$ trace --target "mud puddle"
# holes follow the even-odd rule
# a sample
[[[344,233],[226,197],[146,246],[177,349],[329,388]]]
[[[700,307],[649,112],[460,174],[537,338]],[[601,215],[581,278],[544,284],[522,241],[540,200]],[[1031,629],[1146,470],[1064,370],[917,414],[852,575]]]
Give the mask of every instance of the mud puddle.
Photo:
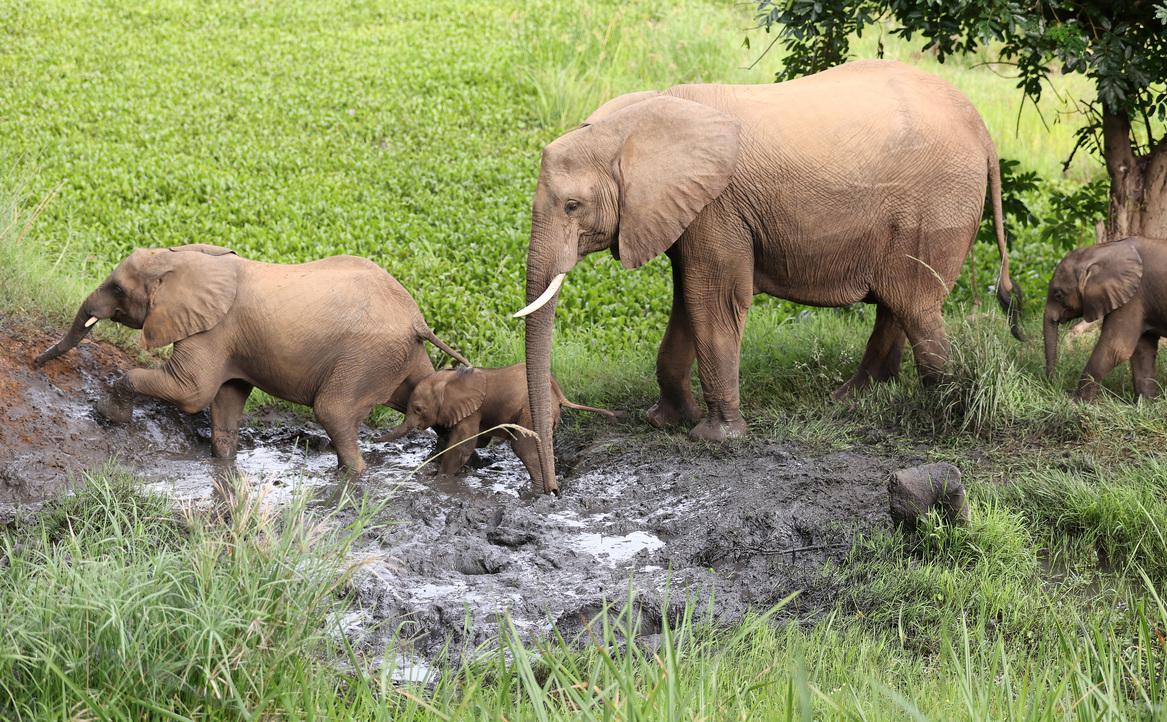
[[[859,450],[814,455],[789,444],[753,442],[715,450],[674,437],[614,430],[580,448],[560,448],[563,495],[557,499],[534,494],[522,465],[505,444],[480,449],[472,468],[457,478],[439,478],[421,467],[434,443],[429,433],[387,445],[367,430],[361,446],[370,470],[358,482],[342,488],[326,436],[313,421],[289,412],[269,410],[246,419],[238,457],[231,467],[210,459],[206,415],[186,416],[163,404],[140,404],[130,425],[109,427],[91,411],[105,381],[133,361],[106,345],[86,342],[68,357],[35,371],[27,364],[43,346],[38,338],[4,345],[0,335],[0,450],[0,502],[24,505],[66,492],[71,475],[114,458],[143,477],[149,488],[172,496],[177,504],[211,504],[226,470],[241,472],[269,504],[284,504],[299,489],[312,489],[317,505],[330,505],[342,491],[385,502],[379,527],[365,536],[354,555],[363,562],[348,590],[352,609],[342,625],[351,642],[366,656],[380,657],[396,636],[409,642],[396,648],[400,677],[415,675],[444,648],[456,656],[496,639],[504,612],[523,636],[539,636],[555,625],[567,636],[581,631],[606,602],[619,606],[633,597],[650,636],[689,599],[701,606],[713,598],[712,617],[730,623],[750,609],[765,610],[796,590],[802,593],[783,613],[804,618],[830,606],[836,590],[822,566],[828,558],[841,559],[854,533],[887,526],[885,478],[906,460],[884,458]]]

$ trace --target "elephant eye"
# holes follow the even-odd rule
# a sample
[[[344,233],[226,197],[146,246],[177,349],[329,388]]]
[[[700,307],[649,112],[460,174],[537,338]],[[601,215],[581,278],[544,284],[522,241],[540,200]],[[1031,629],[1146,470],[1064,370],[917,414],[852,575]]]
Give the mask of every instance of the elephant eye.
[[[573,199],[569,199],[565,204],[565,211],[568,213],[572,213],[576,211],[580,206],[580,202]]]
[[[119,285],[115,283],[111,287],[111,291],[113,295],[120,298],[125,296],[125,292],[123,288]]]

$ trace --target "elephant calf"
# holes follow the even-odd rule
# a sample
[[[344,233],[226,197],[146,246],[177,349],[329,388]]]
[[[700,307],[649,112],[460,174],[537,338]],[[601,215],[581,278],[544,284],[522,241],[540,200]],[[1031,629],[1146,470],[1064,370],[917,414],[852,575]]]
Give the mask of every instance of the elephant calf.
[[[1099,338],[1080,379],[1076,395],[1079,400],[1090,401],[1096,397],[1101,380],[1117,365],[1130,359],[1135,391],[1140,396],[1153,398],[1160,390],[1154,375],[1159,338],[1167,333],[1167,241],[1130,237],[1125,239],[1077,249],[1071,252],[1058,264],[1050,281],[1044,316],[1044,336],[1047,376],[1051,376],[1056,365],[1059,324],[1081,317],[1089,321],[1103,320]]]
[[[296,265],[264,263],[244,259],[227,249],[201,244],[173,248],[136,250],[83,302],[67,335],[36,359],[37,367],[75,347],[100,318],[141,330],[148,349],[174,343],[172,357],[159,369],[132,369],[117,380],[97,410],[113,422],[129,421],[136,393],[170,401],[189,414],[210,406],[213,455],[231,459],[236,451],[240,421],[246,399],[254,386],[287,401],[308,405],[331,438],[341,467],[358,474],[366,468],[357,446],[358,426],[378,402],[402,411],[415,384],[435,371],[422,342],[427,340],[465,365],[467,361],[433,334],[409,293],[381,267],[362,257],[338,256]]]
[[[467,463],[477,447],[485,446],[495,438],[507,439],[531,476],[536,488],[543,489],[536,439],[508,429],[496,429],[478,437],[478,443],[468,442],[483,430],[506,424],[515,424],[530,429],[532,421],[528,395],[525,364],[521,363],[503,368],[469,368],[439,371],[418,382],[409,398],[405,420],[382,439],[392,441],[417,428],[434,428],[439,437],[439,468],[443,474],[454,474]],[[554,400],[552,425],[557,427],[562,407],[593,412],[613,418],[621,416],[617,412],[576,404],[566,398],[553,376],[551,382]]]

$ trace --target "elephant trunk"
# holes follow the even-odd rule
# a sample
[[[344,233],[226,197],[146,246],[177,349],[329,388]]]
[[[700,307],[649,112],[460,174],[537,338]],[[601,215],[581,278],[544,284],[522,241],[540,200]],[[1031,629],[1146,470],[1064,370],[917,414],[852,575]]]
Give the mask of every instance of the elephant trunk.
[[[403,437],[415,428],[415,424],[411,423],[407,416],[400,424],[380,437],[379,441],[384,442],[388,442],[395,441]]]
[[[56,344],[39,355],[35,360],[35,364],[38,368],[48,361],[56,358],[72,349],[79,344],[81,340],[87,336],[98,319],[98,317],[94,315],[88,310],[90,305],[88,299],[78,310],[71,327],[67,334],[59,340]]]
[[[1045,315],[1043,330],[1045,357],[1045,371],[1047,378],[1052,377],[1056,366],[1058,349],[1058,324],[1057,317],[1051,312],[1047,311]]]
[[[528,272],[528,298],[533,299],[528,308],[535,307],[526,317],[525,342],[527,385],[534,430],[538,436],[538,453],[544,493],[558,493],[553,447],[552,429],[551,350],[558,287],[562,282],[563,274],[559,275],[544,287],[535,287]],[[534,302],[542,300],[539,306]]]

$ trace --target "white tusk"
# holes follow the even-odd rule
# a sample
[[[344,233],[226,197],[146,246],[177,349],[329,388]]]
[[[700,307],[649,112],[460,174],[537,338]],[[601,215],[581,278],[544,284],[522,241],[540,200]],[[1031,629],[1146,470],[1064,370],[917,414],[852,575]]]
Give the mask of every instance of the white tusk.
[[[519,311],[512,315],[517,318],[524,317],[536,311],[542,307],[556,295],[560,289],[565,278],[566,273],[560,273],[554,277],[544,292],[535,300]]]
[[[84,326],[88,328],[97,323],[99,319],[95,316],[91,316],[86,322]]]

